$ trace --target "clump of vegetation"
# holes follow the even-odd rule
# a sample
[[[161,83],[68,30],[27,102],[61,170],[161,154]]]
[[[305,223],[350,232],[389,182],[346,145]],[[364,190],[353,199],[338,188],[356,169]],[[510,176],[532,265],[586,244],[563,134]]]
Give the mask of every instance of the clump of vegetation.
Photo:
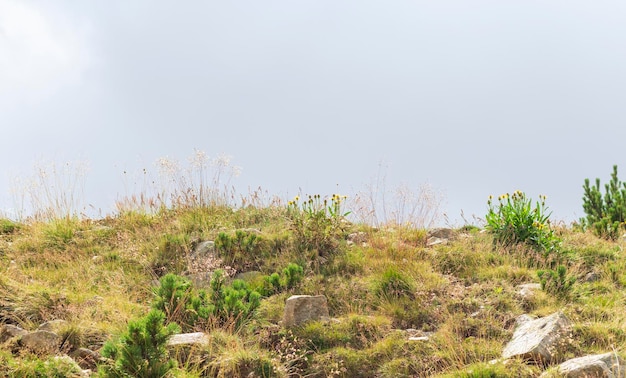
[[[236,329],[252,316],[260,304],[260,294],[249,287],[247,283],[241,280],[234,280],[231,284],[226,284],[226,279],[222,270],[216,270],[210,282],[210,291],[196,290],[188,279],[171,274],[161,277],[160,284],[155,290],[155,298],[152,307],[166,314],[168,322],[178,322],[187,331],[212,325],[218,327],[228,325]]]
[[[554,233],[549,220],[550,214],[545,203],[547,196],[541,196],[541,201],[537,201],[533,206],[533,201],[520,191],[515,191],[512,195],[506,194],[499,196],[497,205],[495,205],[491,196],[488,201],[488,212],[486,216],[487,228],[493,233],[495,242],[507,245],[525,243],[541,250],[546,253],[553,253],[559,248],[560,240]]]
[[[229,376],[430,377],[538,377],[546,367],[515,360],[492,364],[512,336],[516,318],[525,313],[541,317],[561,310],[573,324],[572,344],[558,358],[610,351],[625,355],[626,319],[623,309],[626,286],[624,242],[595,232],[590,222],[585,229],[551,228],[544,196],[536,203],[519,192],[490,201],[486,234],[472,227],[456,230],[459,237],[444,244],[428,245],[427,222],[406,222],[402,216],[373,228],[372,224],[348,222],[344,196],[298,198],[285,206],[281,201],[248,198],[239,206],[231,205],[235,197],[218,192],[213,180],[203,180],[195,169],[196,180],[182,180],[174,173],[167,189],[129,201],[115,216],[95,220],[66,215],[52,219],[40,218],[14,224],[0,221],[0,322],[34,330],[45,320],[67,319],[67,326],[58,329],[63,354],[85,346],[105,357],[95,369],[98,376],[128,377],[132,376],[221,377]],[[70,359],[34,355],[12,338],[0,346],[0,370],[7,376],[23,377],[74,376],[80,371]],[[281,326],[286,299],[293,294],[326,295],[331,319],[312,321],[288,330]],[[204,344],[169,351],[164,347],[173,332],[204,332]],[[522,299],[518,285],[540,281],[544,290]],[[190,254],[194,244],[214,240],[216,254]],[[199,170],[207,159],[198,154],[195,167]],[[612,203],[622,194],[609,190]],[[188,192],[180,183],[194,183]]]
[[[343,210],[342,205],[346,197],[335,194],[329,199],[323,198],[318,194],[312,196],[308,195],[308,200],[300,202],[300,197],[298,196],[288,203],[288,215],[291,222],[291,226],[297,249],[301,251],[309,251],[314,252],[316,256],[326,257],[333,254],[336,250],[338,246],[338,240],[341,239],[347,226],[346,217],[351,213]]]
[[[267,296],[287,290],[290,290],[296,287],[304,279],[304,269],[300,266],[294,263],[290,263],[287,267],[283,269],[282,274],[276,272],[264,277],[264,284],[262,288],[262,294]]]
[[[568,274],[566,266],[560,265],[554,270],[550,269],[542,270],[538,270],[537,274],[540,280],[542,289],[549,293],[557,296],[561,298],[567,297],[570,293],[574,284],[576,281],[576,277]]]
[[[102,375],[106,377],[139,377],[143,378],[164,377],[176,366],[176,362],[170,358],[166,349],[166,344],[169,337],[180,330],[175,323],[164,324],[165,315],[157,310],[152,310],[145,317],[129,323],[127,331],[116,341],[108,342],[102,350],[103,357],[107,359],[107,363],[100,366]]]
[[[600,188],[600,179],[596,178],[595,185],[590,185],[590,179],[585,179],[583,187],[584,191],[583,202],[583,210],[585,211],[586,217],[581,220],[583,226],[588,227],[596,234],[602,237],[615,240],[619,235],[619,231],[624,229],[626,218],[626,183],[620,181],[618,177],[618,172],[617,165],[614,165],[610,182],[604,185],[604,196]]]
[[[0,235],[3,234],[9,234],[13,233],[19,229],[19,224],[9,219],[4,218],[0,218]]]
[[[215,247],[219,254],[227,265],[240,269],[258,269],[262,264],[262,260],[268,257],[269,253],[269,249],[268,242],[258,235],[254,231],[236,230],[234,235],[224,232],[220,232],[215,240]]]
[[[375,283],[374,292],[379,298],[390,299],[395,299],[403,297],[411,297],[413,294],[413,287],[407,277],[406,277],[394,267],[390,267],[384,271],[380,279]]]

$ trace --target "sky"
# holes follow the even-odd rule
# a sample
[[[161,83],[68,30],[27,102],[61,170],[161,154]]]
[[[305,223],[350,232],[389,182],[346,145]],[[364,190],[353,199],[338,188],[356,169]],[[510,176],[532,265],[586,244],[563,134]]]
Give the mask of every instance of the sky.
[[[393,1],[347,0],[192,1],[176,2],[138,0],[82,1],[0,0],[0,208],[9,214],[20,206],[15,200],[16,180],[34,174],[37,164],[86,164],[83,188],[86,203],[106,214],[118,198],[130,192],[128,172],[155,171],[159,157],[183,162],[197,150],[213,157],[228,154],[242,173],[231,181],[241,192],[258,187],[286,199],[298,193],[356,193],[383,176],[386,188],[432,186],[443,198],[443,210],[452,224],[463,224],[459,215],[485,217],[487,196],[522,190],[532,197],[545,194],[554,219],[568,222],[582,217],[582,186],[585,178],[608,180],[613,165],[625,166],[626,114],[626,3],[622,1],[568,1],[406,0]]]

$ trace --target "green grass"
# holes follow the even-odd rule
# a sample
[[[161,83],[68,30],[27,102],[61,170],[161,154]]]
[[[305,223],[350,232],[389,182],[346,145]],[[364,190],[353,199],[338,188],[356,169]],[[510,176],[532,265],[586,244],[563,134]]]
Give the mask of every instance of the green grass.
[[[518,361],[493,364],[512,335],[516,317],[526,312],[540,317],[561,309],[573,322],[572,344],[564,355],[573,356],[612,351],[624,354],[626,346],[626,317],[622,314],[626,299],[626,259],[623,240],[609,241],[569,228],[555,230],[562,242],[563,257],[559,261],[574,279],[565,296],[540,291],[530,300],[518,296],[516,286],[523,283],[540,283],[536,270],[557,268],[553,261],[527,246],[494,244],[493,235],[465,229],[457,230],[463,236],[446,244],[428,247],[426,231],[406,227],[376,228],[333,219],[332,230],[323,234],[324,221],[302,225],[293,221],[286,205],[235,209],[222,205],[163,209],[154,212],[128,211],[100,220],[67,219],[19,223],[0,220],[0,320],[33,330],[42,322],[61,318],[70,322],[62,331],[68,349],[86,347],[97,350],[126,331],[127,324],[146,315],[155,300],[154,281],[168,273],[185,275],[190,254],[200,241],[222,239],[215,255],[236,273],[256,271],[248,284],[264,293],[259,306],[239,327],[229,327],[226,322],[209,322],[184,325],[187,330],[210,331],[210,343],[194,356],[179,360],[173,376],[184,377],[254,375],[258,376],[413,377],[530,377],[540,375],[541,368]],[[11,376],[71,376],[71,367],[64,362],[17,351],[13,342],[0,346],[0,369]],[[292,294],[327,295],[332,320],[311,323],[288,331],[280,327],[285,300]],[[292,264],[302,267],[302,277],[290,282],[284,270]],[[409,341],[408,327],[429,334],[429,341]],[[366,242],[348,243],[348,233],[365,232]],[[314,227],[310,244],[304,239],[310,230],[296,227]],[[595,273],[595,281],[585,281],[590,272]],[[272,287],[265,278],[274,274]]]

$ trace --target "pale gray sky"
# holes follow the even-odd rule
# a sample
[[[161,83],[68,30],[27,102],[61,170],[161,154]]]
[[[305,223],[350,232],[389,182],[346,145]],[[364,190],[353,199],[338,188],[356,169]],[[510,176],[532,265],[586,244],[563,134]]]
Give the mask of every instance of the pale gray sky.
[[[386,162],[388,187],[404,183],[416,187],[427,182],[445,192],[446,210],[453,219],[460,213],[484,215],[487,195],[522,189],[533,196],[546,193],[555,218],[572,220],[581,216],[582,183],[585,177],[608,179],[613,164],[619,164],[626,179],[626,3],[622,1],[504,1],[468,0],[406,1],[332,0],[214,1],[50,1],[0,0],[0,208],[12,208],[9,192],[12,176],[29,173],[35,161],[89,160],[86,190],[87,202],[107,210],[124,188],[122,173],[125,169],[152,168],[156,158],[167,156],[183,160],[197,148],[212,156],[226,152],[244,171],[233,183],[241,188],[260,186],[278,195],[294,195],[300,188],[306,193],[352,192],[363,187],[376,174],[380,161]]]

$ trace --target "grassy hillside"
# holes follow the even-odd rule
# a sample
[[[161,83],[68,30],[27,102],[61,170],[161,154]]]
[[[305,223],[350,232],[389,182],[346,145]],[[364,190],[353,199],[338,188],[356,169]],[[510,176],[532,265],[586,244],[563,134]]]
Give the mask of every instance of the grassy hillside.
[[[537,244],[504,238],[471,225],[454,231],[449,241],[429,246],[428,231],[405,226],[374,227],[347,222],[343,196],[311,197],[281,205],[233,208],[226,206],[179,206],[154,212],[127,211],[99,220],[68,218],[20,223],[0,220],[0,320],[31,331],[47,320],[62,319],[68,322],[60,332],[63,339],[62,351],[67,354],[81,347],[103,352],[107,341],[121,349],[118,338],[153,309],[163,310],[165,324],[176,323],[182,332],[207,331],[210,342],[198,356],[178,362],[169,374],[180,377],[214,376],[375,377],[537,377],[545,367],[518,361],[487,363],[498,358],[513,333],[516,317],[524,313],[543,316],[561,309],[574,324],[572,333],[557,362],[591,353],[623,352],[626,345],[626,262],[622,240],[609,241],[573,228],[550,226],[551,236],[559,241],[557,253]],[[78,376],[62,360],[25,351],[14,338],[0,345],[0,370],[7,376]],[[287,331],[280,324],[286,299],[293,294],[326,295],[332,320],[313,322]],[[178,277],[207,272],[220,267],[225,275],[221,300],[207,279],[204,288]],[[193,252],[204,241],[215,241],[216,261],[195,258]],[[518,284],[541,283],[539,271],[543,271],[544,289],[527,298],[519,294]],[[233,275],[246,272],[256,272],[242,276],[246,284],[233,284]],[[171,292],[180,289],[182,301],[172,305]],[[96,373],[114,375],[104,361]],[[564,275],[558,276],[559,265],[565,267]]]

